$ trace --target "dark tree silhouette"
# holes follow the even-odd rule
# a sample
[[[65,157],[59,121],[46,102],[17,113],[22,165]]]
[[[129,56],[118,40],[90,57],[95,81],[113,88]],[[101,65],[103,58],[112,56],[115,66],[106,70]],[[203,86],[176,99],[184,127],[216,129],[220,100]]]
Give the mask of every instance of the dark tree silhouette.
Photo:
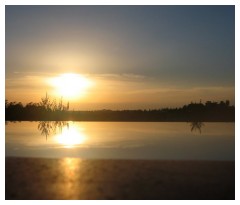
[[[138,110],[118,110],[114,111],[110,110],[82,111],[69,111],[69,101],[66,106],[65,106],[61,97],[58,102],[56,99],[51,100],[46,92],[45,98],[44,96],[39,103],[35,103],[31,102],[26,104],[25,106],[20,102],[8,102],[8,100],[5,100],[5,120],[15,121],[18,120],[55,121],[74,120],[97,121],[166,121],[173,122],[171,121],[179,122],[177,121],[194,122],[214,121],[217,122],[235,122],[235,107],[230,105],[229,100],[219,102],[215,102],[207,101],[204,105],[201,101],[198,103],[191,103],[180,108],[164,108],[160,109]]]

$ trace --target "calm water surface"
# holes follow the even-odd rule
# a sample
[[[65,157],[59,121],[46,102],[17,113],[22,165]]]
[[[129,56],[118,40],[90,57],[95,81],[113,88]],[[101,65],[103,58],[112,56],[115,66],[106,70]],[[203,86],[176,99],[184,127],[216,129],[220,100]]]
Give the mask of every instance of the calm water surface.
[[[141,122],[42,122],[6,122],[6,156],[31,157],[45,157],[49,158],[70,157],[75,157],[91,159],[170,159],[177,160],[181,159],[190,160],[235,160],[235,136],[234,131],[235,123],[189,123]]]

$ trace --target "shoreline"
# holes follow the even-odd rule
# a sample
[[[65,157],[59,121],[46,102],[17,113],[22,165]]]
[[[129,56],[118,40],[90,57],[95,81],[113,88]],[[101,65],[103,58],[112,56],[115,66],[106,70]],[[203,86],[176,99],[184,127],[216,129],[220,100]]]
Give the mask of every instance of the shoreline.
[[[195,200],[200,199],[231,200],[235,200],[235,161],[219,161],[167,160],[124,160],[90,159],[68,158],[57,159],[41,158],[29,158],[5,157],[5,195],[6,199],[94,199],[162,199],[166,200],[183,199],[191,199]]]

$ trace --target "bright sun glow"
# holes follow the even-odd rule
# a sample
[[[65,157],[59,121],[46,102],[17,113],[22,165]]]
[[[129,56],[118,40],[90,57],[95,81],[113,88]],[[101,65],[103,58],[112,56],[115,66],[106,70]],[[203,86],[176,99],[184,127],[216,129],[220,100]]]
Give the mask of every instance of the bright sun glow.
[[[50,84],[55,88],[58,95],[69,98],[77,98],[83,96],[86,92],[87,88],[89,88],[90,87],[92,83],[90,80],[83,76],[78,74],[70,73],[64,73],[66,74],[61,74],[60,76],[52,78],[50,81]]]
[[[71,127],[64,127],[61,133],[55,136],[55,140],[60,144],[64,146],[66,148],[71,148],[77,145],[83,144],[86,139],[86,136],[79,130],[75,127],[73,126],[69,126]]]

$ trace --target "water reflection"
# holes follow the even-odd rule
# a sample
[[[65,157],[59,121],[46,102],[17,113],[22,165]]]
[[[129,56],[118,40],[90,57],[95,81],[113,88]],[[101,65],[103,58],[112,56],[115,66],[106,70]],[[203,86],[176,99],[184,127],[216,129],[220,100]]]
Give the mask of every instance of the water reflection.
[[[76,145],[82,144],[85,141],[86,137],[82,132],[82,129],[79,127],[72,125],[70,127],[69,122],[63,121],[40,121],[38,125],[38,130],[41,131],[41,135],[45,135],[47,141],[48,137],[53,135],[54,141],[55,141],[59,144],[63,145],[66,148],[71,148],[75,146]]]
[[[46,141],[48,137],[49,136],[55,134],[58,132],[62,132],[63,127],[67,126],[68,129],[69,127],[69,123],[65,121],[40,121],[38,125],[38,130],[41,131],[41,135],[45,135],[46,137]]]
[[[57,188],[59,192],[64,198],[71,198],[73,199],[77,197],[78,193],[78,189],[75,188],[77,187],[73,187],[76,185],[76,181],[79,181],[78,177],[79,177],[81,166],[81,160],[74,158],[64,158],[59,161],[59,170],[61,170],[61,176],[63,180],[64,178],[64,183],[61,183]]]
[[[204,122],[204,129],[202,122],[195,121],[190,123],[182,122],[150,122],[92,122],[74,122],[70,121],[66,122],[24,122],[19,123],[13,123],[9,122],[6,126],[6,135],[5,140],[6,156],[37,157],[49,157],[53,158],[76,157],[91,159],[192,159],[213,160],[217,159],[224,160],[234,160],[235,148],[235,123],[212,123]],[[44,136],[48,137],[47,142]],[[71,167],[70,162],[66,160]]]
[[[66,148],[71,148],[77,145],[83,144],[84,140],[85,142],[86,136],[80,131],[82,130],[79,130],[73,125],[69,127],[64,127],[62,128],[62,132],[59,134],[55,135],[55,137],[54,137],[57,142],[62,145]]]
[[[196,122],[191,122],[190,126],[191,128],[191,132],[195,131],[199,131],[200,135],[201,133],[201,129],[204,125],[204,123],[202,122],[194,121]]]
[[[71,148],[75,145],[83,144],[87,137],[86,136],[83,132],[83,130],[79,125],[77,126],[66,121],[40,121],[38,125],[38,129],[41,133],[42,136],[43,134],[46,138],[46,142],[49,136],[54,136],[54,141],[62,145],[66,148]],[[195,121],[191,122],[190,123],[190,128],[191,132],[197,132],[202,133],[202,127],[205,126],[203,122]]]

